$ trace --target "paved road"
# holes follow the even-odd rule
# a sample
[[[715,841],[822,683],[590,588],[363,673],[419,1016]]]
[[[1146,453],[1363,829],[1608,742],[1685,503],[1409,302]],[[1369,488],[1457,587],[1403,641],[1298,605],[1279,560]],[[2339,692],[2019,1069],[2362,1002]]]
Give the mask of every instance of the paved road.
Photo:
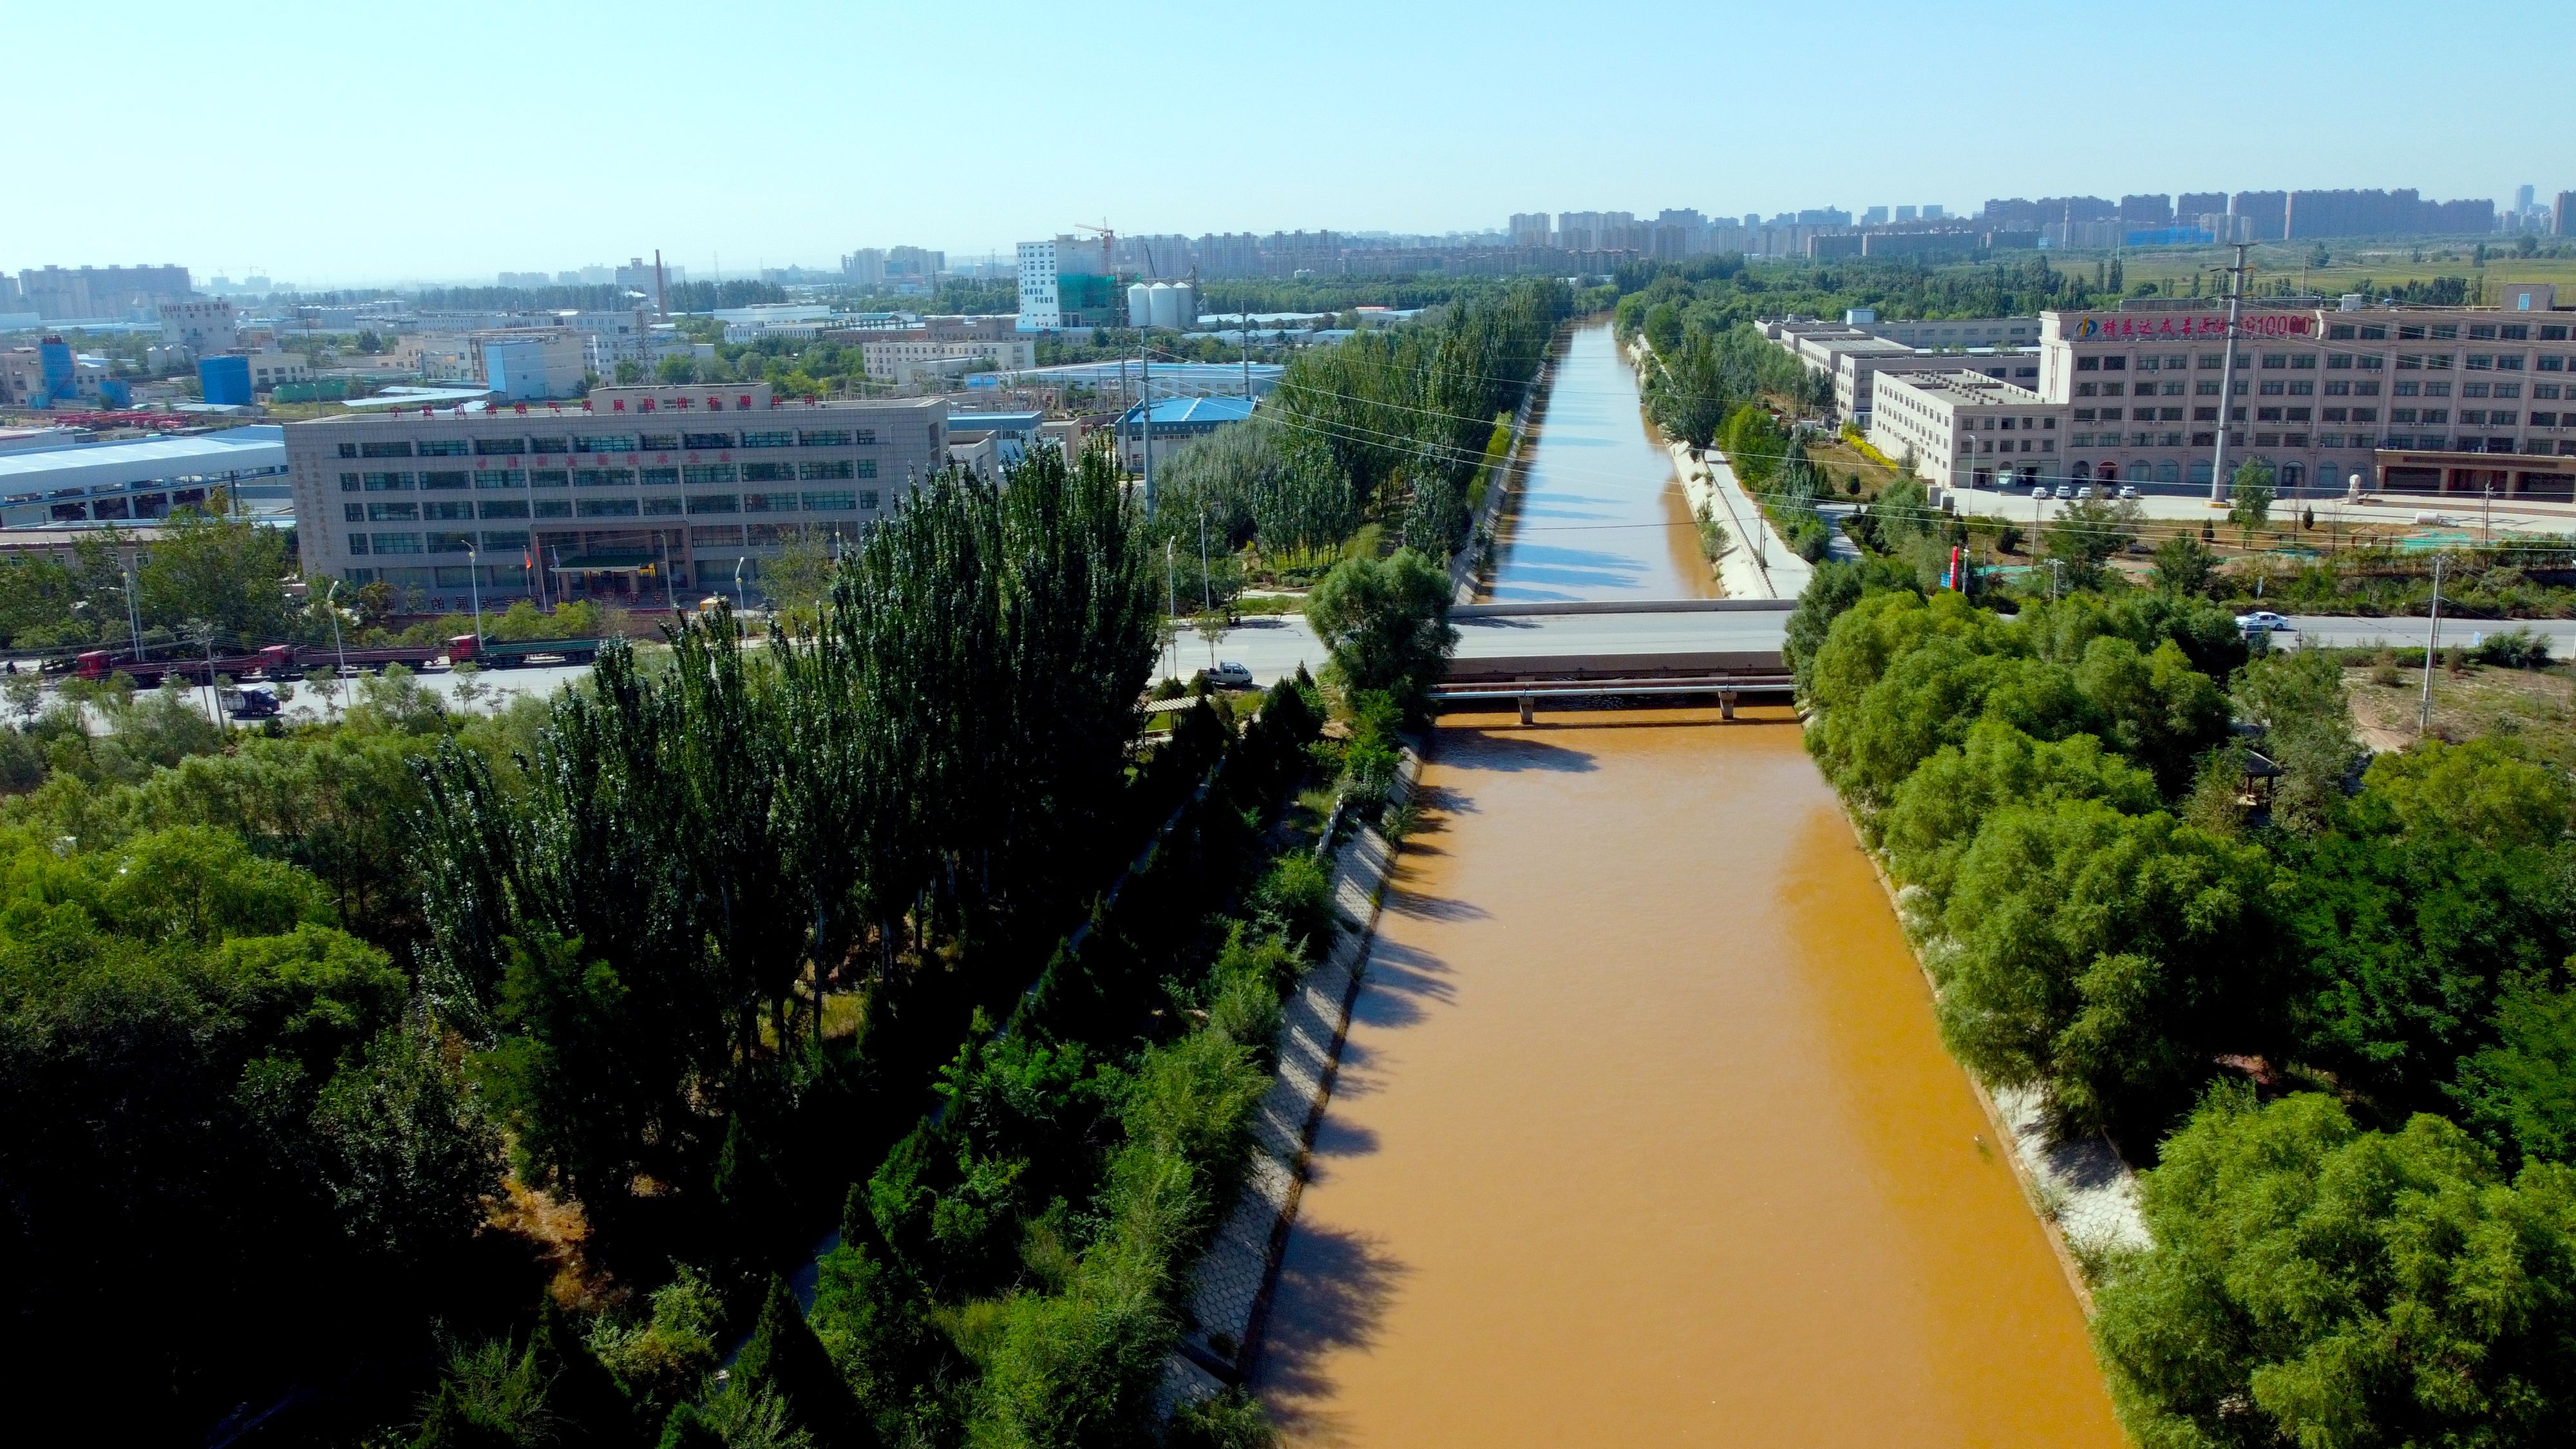
[[[2399,647],[2422,647],[2427,637],[2428,621],[2421,617],[2364,618],[2341,616],[2290,616],[2297,634],[2282,639],[2284,643],[2338,647],[2369,646],[2383,643]],[[2444,645],[2472,645],[2485,635],[2508,629],[2521,628],[2550,641],[2553,654],[2561,659],[2576,657],[2576,620],[2494,620],[2445,617],[2441,623],[2439,640]]]
[[[1778,649],[1784,640],[1785,611],[1479,617],[1458,619],[1457,658],[1468,659],[1548,654],[1601,655]],[[1301,616],[1247,619],[1214,646],[1218,660],[1243,663],[1261,684],[1292,674],[1302,662],[1310,672],[1320,671],[1327,654]],[[1208,646],[1186,631],[1176,646],[1182,674],[1208,665]]]

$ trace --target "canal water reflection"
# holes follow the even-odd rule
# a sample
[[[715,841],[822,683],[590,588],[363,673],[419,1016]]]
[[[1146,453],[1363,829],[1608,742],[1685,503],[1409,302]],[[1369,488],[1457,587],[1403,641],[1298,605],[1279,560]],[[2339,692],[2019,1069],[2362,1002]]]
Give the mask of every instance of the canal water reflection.
[[[1695,527],[1668,453],[1647,433],[1634,374],[1619,355],[1608,321],[1576,328],[1555,370],[1545,411],[1517,499],[1506,506],[1485,598],[1492,602],[1704,598],[1720,592],[1699,549]]]
[[[1927,992],[1870,866],[1783,710],[1724,727],[1703,711],[1573,713],[1528,729],[1501,715],[1450,715],[1437,731],[1420,824],[1405,841],[1285,1260],[1255,1383],[1295,1444],[1342,1445],[2112,1446],[2122,1443],[2071,1291],[1963,1076],[1938,1044]]]

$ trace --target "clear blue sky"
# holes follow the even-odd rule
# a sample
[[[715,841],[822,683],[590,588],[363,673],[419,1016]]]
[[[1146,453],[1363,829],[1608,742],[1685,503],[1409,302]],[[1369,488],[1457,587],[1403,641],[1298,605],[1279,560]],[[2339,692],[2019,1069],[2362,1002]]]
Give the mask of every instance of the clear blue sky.
[[[2305,187],[2412,187],[2445,199],[2576,188],[2576,97],[2559,56],[2570,33],[2566,0],[2423,7],[2390,3],[1862,4],[1519,3],[1045,4],[370,5],[31,5],[10,14],[13,159],[0,191],[0,267],[145,261],[318,284],[560,270],[661,249],[695,276],[797,262],[824,266],[852,247],[912,243],[970,255],[1105,218],[1121,232],[1498,228],[1514,210],[1696,208],[1712,213],[1925,201],[1971,210],[1989,196]]]

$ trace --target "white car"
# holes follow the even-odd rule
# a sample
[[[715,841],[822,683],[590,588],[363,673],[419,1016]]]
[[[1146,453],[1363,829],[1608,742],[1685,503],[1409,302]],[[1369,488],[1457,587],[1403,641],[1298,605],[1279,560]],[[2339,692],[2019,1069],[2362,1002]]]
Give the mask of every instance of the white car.
[[[2055,497],[2060,500],[2070,500],[2074,495],[2071,485],[2061,484],[2056,486]]]
[[[1247,666],[1238,662],[1226,661],[1200,672],[1202,676],[1210,686],[1221,688],[1251,688],[1254,682],[1252,674]]]
[[[2296,628],[2289,619],[2274,612],[2258,610],[2238,617],[2236,622],[2240,630],[2248,633],[2278,631],[2292,631]]]
[[[2118,497],[2123,500],[2135,500],[2138,496],[2136,488],[2130,485],[2123,485],[2119,488]]]
[[[2090,485],[2078,486],[2074,493],[2077,500],[2091,500],[2094,495],[2094,488]]]
[[[2035,500],[2045,500],[2050,496],[2048,487],[2042,485],[2032,486],[2030,497]]]

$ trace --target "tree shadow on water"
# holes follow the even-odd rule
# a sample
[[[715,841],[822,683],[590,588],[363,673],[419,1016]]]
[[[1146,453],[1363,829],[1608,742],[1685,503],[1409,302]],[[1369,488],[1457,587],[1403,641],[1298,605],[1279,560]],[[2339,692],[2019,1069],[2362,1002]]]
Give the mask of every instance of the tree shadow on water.
[[[1486,771],[1509,773],[1537,770],[1586,774],[1599,768],[1592,753],[1533,738],[1515,722],[1508,725],[1456,727],[1454,740],[1445,738],[1438,758],[1444,767],[1464,771]]]
[[[1410,1271],[1376,1239],[1301,1222],[1291,1231],[1249,1379],[1279,1422],[1304,1442],[1344,1443],[1348,1429],[1328,1407],[1336,1389],[1325,1368],[1326,1359],[1340,1350],[1373,1348],[1394,1293]]]

